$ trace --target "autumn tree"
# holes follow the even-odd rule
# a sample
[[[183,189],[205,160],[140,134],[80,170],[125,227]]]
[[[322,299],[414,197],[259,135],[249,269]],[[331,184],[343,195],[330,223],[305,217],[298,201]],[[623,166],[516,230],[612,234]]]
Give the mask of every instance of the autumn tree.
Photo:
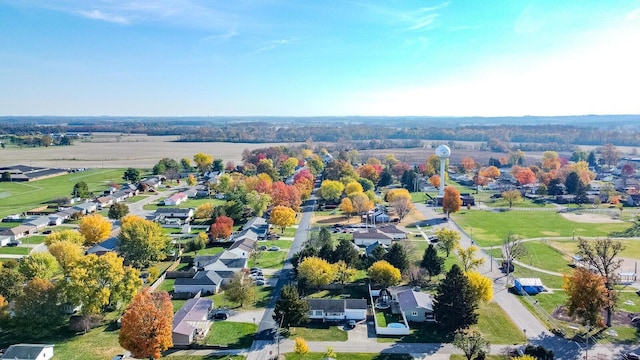
[[[335,276],[335,281],[343,285],[352,281],[357,273],[357,270],[348,266],[343,260],[340,260],[334,264]]]
[[[613,144],[605,144],[600,150],[601,157],[607,165],[615,165],[620,159],[622,155],[622,152],[617,149]]]
[[[623,261],[618,255],[624,250],[624,245],[619,241],[614,241],[609,238],[590,241],[580,238],[579,240],[577,253],[587,265],[591,267],[600,275],[604,278],[607,298],[607,303],[605,307],[606,313],[606,325],[610,328],[612,314],[615,309],[617,300],[617,294],[614,288],[617,278],[617,271],[620,267]]]
[[[344,189],[344,185],[340,181],[330,180],[324,180],[321,184],[319,191],[321,198],[326,201],[331,201],[335,202],[339,200],[342,195]]]
[[[339,206],[340,209],[343,213],[347,215],[347,222],[351,221],[350,220],[351,215],[355,212],[351,199],[347,198],[343,198]]]
[[[152,358],[157,359],[162,357],[162,352],[173,346],[172,338],[173,310],[170,295],[166,292],[151,293],[148,289],[137,294],[133,299],[122,317],[119,338],[120,345],[125,349],[131,352],[134,357],[139,358]]]
[[[99,214],[90,214],[92,215],[87,215],[81,218],[78,231],[85,237],[85,244],[94,244],[106,239],[110,236],[112,228],[112,223],[105,217]]]
[[[466,157],[461,160],[461,166],[465,173],[466,171],[466,173],[470,172],[476,168],[476,164],[474,160],[473,159],[469,157]]]
[[[255,216],[262,216],[265,212],[272,201],[272,197],[268,194],[262,194],[254,190],[247,193],[245,197],[245,203],[247,207],[251,212]]]
[[[290,208],[282,206],[277,206],[272,209],[270,217],[270,222],[272,225],[280,227],[282,233],[284,233],[285,228],[289,226],[294,225],[296,220],[296,214],[294,210]]]
[[[485,258],[475,257],[479,249],[473,245],[465,249],[459,246],[457,250],[462,264],[464,272],[475,269],[485,263]]]
[[[291,176],[294,172],[295,168],[298,164],[298,159],[297,159],[293,157],[290,157],[284,161],[280,163],[279,170],[280,175],[284,178]]]
[[[146,267],[153,261],[164,260],[171,245],[171,240],[162,229],[161,225],[152,221],[133,216],[129,216],[122,223],[120,232],[118,236],[119,251],[126,263],[138,268]]]
[[[437,189],[440,187],[441,183],[441,179],[439,175],[432,175],[429,179],[430,184]]]
[[[385,260],[379,260],[372,264],[367,271],[367,274],[372,281],[385,287],[398,284],[401,280],[401,274],[400,270],[395,267]]]
[[[211,166],[213,162],[213,157],[210,155],[202,153],[198,153],[193,156],[193,160],[197,167],[200,172],[203,173],[207,171]]]
[[[382,167],[378,164],[366,164],[361,166],[356,169],[356,173],[361,177],[369,180],[374,183],[378,181],[379,176],[382,171]]]
[[[360,192],[354,194],[350,197],[354,210],[358,214],[362,214],[369,211],[373,209],[375,205],[366,194]]]
[[[470,286],[467,278],[463,273],[457,264],[454,264],[438,287],[437,293],[435,297],[434,311],[436,318],[444,329],[451,331],[468,328],[470,326],[477,323],[478,315],[476,311],[478,307],[478,300]]]
[[[227,239],[231,236],[233,228],[234,221],[230,217],[222,215],[217,217],[216,220],[210,227],[209,233],[212,239],[218,240],[219,239]]]
[[[128,205],[122,202],[118,202],[110,206],[109,210],[108,211],[108,217],[109,219],[118,220],[125,216],[129,213],[129,209]]]
[[[224,296],[228,301],[239,304],[241,308],[246,303],[250,303],[255,300],[256,290],[256,286],[251,278],[247,277],[240,273],[236,273],[224,289]]]
[[[511,172],[513,176],[520,185],[525,185],[530,184],[536,181],[536,176],[534,172],[530,168],[518,166],[513,166]]]
[[[519,190],[508,190],[510,191],[505,191],[501,193],[501,197],[506,200],[509,204],[509,208],[511,208],[513,204],[520,201],[522,197],[521,198],[521,194]]]
[[[273,183],[271,191],[272,202],[274,206],[283,206],[291,208],[295,211],[299,210],[302,203],[301,197],[297,187],[293,185],[287,185],[280,181]]]
[[[296,326],[308,322],[308,316],[309,306],[307,302],[300,297],[295,286],[291,285],[284,285],[280,293],[280,296],[275,305],[274,310],[273,318],[276,323],[281,325],[281,327],[287,329],[292,326]]]
[[[570,316],[579,316],[585,324],[598,324],[600,320],[600,314],[602,309],[606,307],[610,300],[608,296],[609,291],[606,287],[605,282],[605,278],[599,274],[594,273],[584,267],[578,267],[569,275],[565,275],[564,278],[563,288],[567,295],[566,305]]]
[[[76,230],[70,229],[69,230],[55,231],[48,235],[45,239],[45,245],[49,246],[54,243],[61,241],[68,241],[80,246],[84,245],[86,241],[83,235]]]
[[[61,283],[65,302],[74,305],[82,305],[82,313],[86,315],[100,313],[105,305],[118,305],[118,302],[126,303],[138,290],[142,285],[138,270],[123,266],[123,259],[118,256],[113,251],[99,257],[94,254],[84,256],[69,270],[65,274],[65,281]]]
[[[500,170],[495,166],[489,166],[487,167],[481,168],[478,173],[480,176],[494,180],[495,180],[500,177]]]
[[[309,352],[309,347],[305,340],[301,337],[297,336],[294,341],[294,343],[293,352],[297,354],[299,358],[302,358],[305,354]]]
[[[484,338],[481,333],[475,330],[469,330],[465,331],[459,331],[455,333],[452,343],[454,346],[462,351],[467,360],[478,359],[489,351],[490,347],[489,341]]]
[[[212,217],[213,211],[215,207],[214,203],[210,202],[207,202],[202,204],[197,207],[194,213],[194,217],[197,219],[208,219]]]
[[[21,335],[31,338],[40,338],[54,334],[58,326],[62,324],[64,320],[64,315],[60,306],[58,289],[50,281],[36,277],[26,284],[21,295],[16,298],[13,310],[14,314],[13,321],[20,326]]]
[[[196,185],[197,184],[197,180],[194,174],[189,174],[186,180],[188,186],[192,187]]]
[[[460,235],[457,231],[449,229],[443,227],[436,230],[435,234],[439,241],[438,242],[437,246],[446,253],[447,258],[453,250],[457,248],[460,240]]]
[[[193,170],[193,166],[191,164],[191,160],[187,158],[182,158],[180,161],[181,166],[183,171],[186,172],[190,172]]]
[[[5,325],[9,323],[10,319],[9,310],[9,304],[6,300],[1,294],[0,297],[0,331],[4,331],[6,329]]]
[[[336,277],[336,268],[331,264],[325,260],[318,257],[306,257],[298,266],[298,277],[307,285],[316,288],[330,284]]]
[[[452,186],[447,186],[444,191],[443,202],[443,210],[449,218],[451,213],[454,213],[460,210],[462,203],[460,196],[460,192],[456,188]]]
[[[479,300],[480,302],[487,303],[491,301],[493,297],[493,283],[492,279],[483,275],[476,271],[468,271],[464,273],[469,282],[469,284],[475,295],[475,298]]]
[[[37,277],[45,280],[51,279],[59,270],[59,264],[54,256],[47,252],[39,252],[23,258],[20,260],[19,271],[29,280]]]
[[[556,170],[560,168],[561,167],[561,163],[560,158],[557,152],[553,151],[545,151],[542,155],[542,167],[544,171],[548,172],[552,170]]]
[[[425,251],[422,259],[420,265],[423,268],[429,273],[429,279],[433,276],[438,276],[442,272],[444,265],[444,259],[438,256],[437,251],[433,245],[434,244],[429,244]]]
[[[400,220],[401,221],[409,214],[413,211],[414,207],[413,203],[410,198],[404,197],[396,197],[390,204],[394,209]]]
[[[356,181],[352,181],[347,184],[346,183],[345,189],[344,191],[347,196],[348,197],[356,193],[361,193],[363,192],[363,188],[361,184]]]

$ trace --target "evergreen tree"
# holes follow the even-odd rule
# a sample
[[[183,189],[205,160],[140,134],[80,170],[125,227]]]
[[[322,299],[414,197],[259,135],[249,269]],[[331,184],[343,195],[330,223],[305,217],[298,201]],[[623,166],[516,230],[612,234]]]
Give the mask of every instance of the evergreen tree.
[[[354,248],[353,244],[350,240],[342,238],[334,251],[334,257],[335,262],[342,260],[346,263],[348,267],[357,268],[360,264],[359,255],[358,251]]]
[[[590,167],[596,167],[597,163],[596,156],[594,151],[591,151],[588,156],[587,159],[587,161]]]
[[[275,305],[273,317],[274,321],[279,324],[284,328],[290,328],[288,327],[306,323],[308,320],[308,316],[309,306],[306,301],[299,297],[296,287],[291,285],[287,285],[282,288],[280,295],[280,299],[277,300]]]
[[[453,331],[466,328],[477,323],[478,317],[476,310],[478,307],[478,300],[475,296],[466,276],[463,273],[459,266],[454,264],[444,280],[439,285],[437,294],[435,298],[434,311],[437,321],[441,324],[443,328],[449,331]]]
[[[300,262],[306,258],[309,257],[319,256],[318,251],[317,249],[311,246],[306,246],[301,250],[295,254],[291,257],[291,262],[295,270],[297,271],[297,268]]]
[[[415,188],[415,181],[417,177],[415,171],[411,170],[407,170],[409,171],[405,171],[401,178],[401,182],[402,186],[410,192],[414,192]]]
[[[400,244],[396,242],[390,247],[387,253],[384,257],[384,261],[385,260],[398,269],[403,272],[409,267],[410,263],[409,257],[405,248]]]
[[[565,185],[567,193],[570,194],[576,194],[581,184],[579,175],[575,172],[570,172],[565,181]]]
[[[333,247],[329,244],[324,244],[320,249],[318,253],[318,257],[327,261],[328,262],[333,263],[334,261],[334,251]]]
[[[379,187],[383,187],[392,184],[393,180],[391,173],[386,169],[382,171],[378,180],[377,186]]]
[[[425,269],[429,273],[429,277],[434,276],[438,276],[442,271],[444,263],[444,259],[438,256],[437,251],[433,245],[429,243],[429,246],[425,250],[420,266]]]

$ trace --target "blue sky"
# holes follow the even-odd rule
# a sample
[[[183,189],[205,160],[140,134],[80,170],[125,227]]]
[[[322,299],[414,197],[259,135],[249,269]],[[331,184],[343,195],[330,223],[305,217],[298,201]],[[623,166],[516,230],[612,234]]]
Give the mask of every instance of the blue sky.
[[[0,0],[0,115],[102,115],[191,116],[265,115],[280,116],[358,115],[491,116],[613,114],[640,113],[640,0],[452,1],[407,1],[210,0],[46,0]]]

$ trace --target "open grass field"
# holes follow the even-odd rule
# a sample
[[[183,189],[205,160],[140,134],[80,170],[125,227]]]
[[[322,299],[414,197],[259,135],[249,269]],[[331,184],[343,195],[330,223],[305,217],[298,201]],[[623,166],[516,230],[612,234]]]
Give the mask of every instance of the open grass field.
[[[256,262],[253,257],[249,259],[248,266],[249,268],[254,267],[258,267],[268,269],[279,269],[283,266],[287,251],[263,251]]]
[[[624,240],[620,239],[619,241],[623,244],[625,248],[621,251],[620,256],[629,258],[640,259],[640,241],[634,240]],[[552,240],[547,243],[552,246],[562,251],[567,252],[573,254],[577,251],[578,241],[566,240]]]
[[[205,339],[205,344],[212,345],[225,346],[230,349],[249,348],[253,342],[253,338],[257,330],[257,325],[252,323],[227,322],[221,321],[216,321],[211,326],[210,330]]]
[[[413,356],[407,354],[367,353],[336,353],[337,359],[362,360],[414,360]],[[324,353],[306,353],[302,359],[307,360],[322,360],[325,358]],[[299,355],[295,353],[288,353],[284,356],[288,360],[296,360],[301,359]]]
[[[208,354],[210,355],[201,355],[203,356],[195,355],[166,355],[165,357],[171,360],[242,360],[247,358],[242,355],[214,355]]]
[[[0,203],[0,217],[23,212],[47,203],[56,198],[63,197],[70,197],[72,192],[73,186],[78,182],[83,181],[87,183],[89,190],[95,193],[100,193],[106,189],[109,182],[120,182],[124,169],[93,169],[84,171],[31,182],[0,182],[0,192],[2,200]]]
[[[545,242],[536,241],[524,242],[524,245],[527,250],[527,254],[518,260],[524,263],[533,266],[537,268],[560,273],[569,273],[572,269],[569,265],[572,261],[570,257],[559,250],[549,245]]]
[[[483,211],[471,211],[463,210],[452,215],[456,222],[468,233],[473,232],[474,240],[481,246],[499,246],[509,233],[525,238],[565,237],[580,236],[595,237],[599,236],[604,237],[613,231],[621,231],[631,226],[627,223],[601,223],[597,224],[573,222],[566,219],[556,212],[548,211],[507,211],[503,212]]]
[[[6,247],[0,247],[0,254],[17,255],[28,255],[31,249],[32,248],[22,247],[8,247],[4,246]]]
[[[486,304],[481,304],[479,308],[479,313],[478,324],[473,327],[478,329],[489,342],[493,344],[507,344],[522,343],[526,340],[524,335],[521,330],[515,325],[500,306],[494,302]]]

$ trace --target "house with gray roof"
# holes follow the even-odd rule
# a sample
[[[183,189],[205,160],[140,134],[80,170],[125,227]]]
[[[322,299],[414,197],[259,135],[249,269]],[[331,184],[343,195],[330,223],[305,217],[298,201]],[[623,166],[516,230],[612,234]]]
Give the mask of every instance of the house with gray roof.
[[[429,294],[421,292],[414,291],[411,289],[406,289],[395,294],[395,300],[408,321],[417,322],[434,322],[436,321],[433,309],[433,299]]]
[[[172,336],[174,346],[187,346],[193,343],[196,339],[205,337],[212,323],[208,320],[210,311],[213,307],[213,301],[207,298],[195,297],[186,301],[185,303],[174,315],[173,321]]]
[[[199,271],[191,278],[177,278],[174,283],[174,293],[188,293],[195,294],[199,292],[204,295],[217,294],[221,287],[223,280],[221,276],[216,273],[216,271],[211,270],[209,271]]]
[[[377,248],[379,247],[383,249],[384,253],[385,253],[389,252],[387,250],[388,246],[385,245],[380,243],[379,241],[376,241],[365,248],[365,254],[368,258],[369,257],[373,256],[373,251]]]
[[[376,242],[389,246],[392,243],[393,237],[376,229],[370,229],[360,232],[355,232],[351,235],[353,235],[354,243],[359,246],[368,246]]]
[[[305,299],[309,306],[309,310],[308,315],[311,320],[333,321],[348,320],[354,320],[358,321],[366,318],[367,311],[368,307],[366,299]]]
[[[40,344],[16,344],[9,346],[2,357],[2,359],[21,360],[48,360],[53,358],[54,354],[54,345]]]

